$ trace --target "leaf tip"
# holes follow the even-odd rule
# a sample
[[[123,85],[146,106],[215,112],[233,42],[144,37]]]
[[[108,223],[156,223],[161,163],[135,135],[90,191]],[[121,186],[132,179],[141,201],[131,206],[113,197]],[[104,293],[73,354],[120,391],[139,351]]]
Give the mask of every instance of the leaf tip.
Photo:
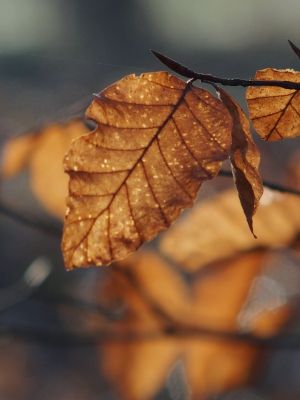
[[[288,39],[288,42],[290,46],[294,52],[298,57],[300,60],[300,48],[295,45],[292,41]]]
[[[173,71],[185,77],[190,78],[196,79],[197,78],[197,74],[188,68],[179,63],[173,59],[162,54],[156,51],[157,50],[150,49],[150,52],[163,64]]]

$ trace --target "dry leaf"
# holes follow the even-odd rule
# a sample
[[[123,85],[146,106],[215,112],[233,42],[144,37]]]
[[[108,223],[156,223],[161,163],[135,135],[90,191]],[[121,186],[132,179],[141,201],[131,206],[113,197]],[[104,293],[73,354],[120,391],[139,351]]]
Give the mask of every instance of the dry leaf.
[[[260,162],[260,153],[252,138],[249,121],[241,107],[222,89],[218,87],[218,92],[222,101],[226,106],[230,113],[233,121],[232,134],[232,142],[230,156],[235,183],[244,212],[249,226],[253,234],[253,223],[252,218],[258,206],[259,200],[263,193],[263,189],[262,180],[258,170]]]
[[[10,178],[26,168],[30,168],[30,179],[32,190],[43,206],[52,214],[60,218],[64,217],[66,207],[64,202],[67,196],[67,192],[68,179],[63,170],[63,158],[73,140],[88,132],[88,130],[82,121],[76,119],[64,124],[52,124],[46,127],[39,132],[18,137],[7,142],[4,148],[2,168],[2,175],[6,178]]]
[[[108,379],[115,384],[123,399],[138,400],[152,399],[162,387],[174,363],[180,359],[184,363],[187,379],[193,398],[197,399],[224,392],[237,386],[249,383],[254,366],[261,352],[246,343],[227,340],[223,338],[203,335],[189,335],[189,330],[196,327],[222,331],[239,331],[238,317],[254,279],[260,272],[264,263],[265,251],[256,251],[216,265],[201,276],[195,277],[193,284],[188,284],[177,271],[157,256],[150,253],[138,254],[121,264],[120,268],[112,270],[106,289],[101,291],[101,296],[123,300],[127,307],[127,312],[122,320],[115,322],[115,331],[123,334],[130,332],[133,336],[133,341],[111,341],[101,347],[101,367]],[[259,316],[258,333],[265,322],[270,334],[276,333],[288,319],[291,310],[286,309],[284,314],[281,310],[278,316],[276,309]],[[170,336],[166,335],[166,327],[174,333]],[[255,319],[251,328],[256,332]],[[134,334],[138,335],[135,341]]]
[[[264,140],[274,141],[282,139],[295,137],[300,135],[300,91],[296,90],[265,86],[266,87],[249,87],[246,92],[246,97],[250,114],[250,117],[257,132]],[[269,68],[255,72],[255,80],[273,80],[295,82],[300,83],[300,73],[292,70],[280,70]]]
[[[224,105],[207,91],[193,87],[165,72],[144,73],[140,76],[130,75],[112,85],[96,96],[86,115],[99,125],[94,132],[75,141],[65,159],[65,169],[70,176],[68,207],[66,218],[62,246],[67,269],[83,266],[108,264],[112,261],[122,259],[135,250],[145,241],[153,238],[172,223],[183,209],[191,206],[201,184],[205,180],[211,179],[218,173],[222,160],[227,158],[231,142],[231,118]]]
[[[163,237],[160,245],[161,249],[168,257],[189,270],[196,270],[211,262],[234,255],[239,252],[259,247],[279,247],[289,244],[296,236],[300,229],[300,215],[299,211],[300,203],[299,197],[287,194],[283,194],[265,189],[259,208],[254,218],[256,232],[259,239],[255,239],[250,236],[241,211],[238,198],[233,190],[223,192],[197,205],[187,217],[171,228]]]

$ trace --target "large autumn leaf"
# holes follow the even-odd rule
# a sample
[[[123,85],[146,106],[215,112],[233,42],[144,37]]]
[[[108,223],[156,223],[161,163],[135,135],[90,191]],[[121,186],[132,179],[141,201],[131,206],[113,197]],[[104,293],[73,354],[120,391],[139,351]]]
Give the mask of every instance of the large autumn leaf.
[[[108,341],[101,346],[101,367],[108,379],[115,384],[123,399],[138,400],[152,399],[163,386],[172,367],[176,361],[181,360],[184,366],[187,380],[193,399],[206,398],[247,383],[251,377],[253,367],[262,353],[247,343],[207,335],[195,334],[194,328],[230,332],[239,330],[239,316],[254,280],[259,275],[264,263],[265,251],[255,251],[215,265],[204,274],[194,277],[194,281],[189,285],[176,269],[156,255],[151,253],[138,254],[111,271],[106,287],[101,289],[100,298],[104,297],[106,301],[123,300],[127,311],[120,321],[115,322],[112,335],[120,334],[120,340]],[[290,315],[290,309],[279,307],[271,311],[262,309],[260,313],[254,315],[248,326],[249,330],[258,334],[272,335],[281,328]],[[128,342],[121,338],[131,333],[132,340]]]
[[[82,135],[88,132],[88,129],[80,119],[75,119],[65,123],[54,123],[43,127],[40,131],[19,136],[8,141],[4,146],[1,170],[2,178],[8,179],[13,177],[24,169],[29,168],[30,180],[32,191],[46,209],[52,214],[61,219],[65,216],[65,201],[68,191],[68,178],[63,169],[63,159],[72,141]]]
[[[62,246],[66,267],[70,269],[75,267],[106,264],[123,258],[135,250],[145,241],[151,239],[171,224],[183,209],[192,205],[201,183],[206,180],[211,179],[218,173],[222,160],[227,158],[231,142],[231,118],[225,106],[208,92],[192,86],[165,72],[144,73],[139,76],[129,75],[109,87],[96,96],[87,112],[87,117],[95,121],[98,126],[94,132],[80,138],[73,143],[65,159],[65,170],[70,175],[68,206],[66,215]]]
[[[240,252],[258,247],[280,247],[290,244],[300,231],[300,216],[299,212],[300,200],[297,196],[266,190],[254,219],[258,240],[250,236],[242,214],[238,198],[234,190],[228,190],[214,196],[197,205],[186,218],[171,228],[162,239],[160,246],[163,252],[180,265],[190,270],[195,270],[211,262],[228,257]]]
[[[253,225],[252,218],[258,206],[259,201],[263,193],[263,189],[262,180],[258,170],[260,161],[260,153],[252,138],[249,121],[244,112],[237,102],[222,89],[218,87],[218,91],[221,99],[228,109],[232,117],[233,122],[232,131],[232,142],[230,154],[230,158],[235,182],[238,192],[241,204],[247,219],[248,225],[253,233]]]
[[[257,132],[264,140],[274,141],[282,139],[295,137],[300,135],[300,91],[296,90],[277,87],[263,86],[265,87],[249,87],[246,92],[246,97],[250,114],[250,117]],[[300,72],[288,69],[282,70],[269,68],[255,72],[255,80],[273,80],[295,82],[300,82]]]

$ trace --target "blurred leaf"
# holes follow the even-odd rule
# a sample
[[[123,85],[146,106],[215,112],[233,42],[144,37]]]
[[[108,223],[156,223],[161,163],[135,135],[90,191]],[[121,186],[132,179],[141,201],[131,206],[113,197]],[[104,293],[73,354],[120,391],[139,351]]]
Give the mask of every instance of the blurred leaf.
[[[248,382],[252,375],[252,370],[260,354],[258,350],[248,344],[219,337],[189,333],[193,329],[214,329],[220,332],[230,332],[239,330],[238,317],[254,279],[261,271],[265,255],[265,251],[257,251],[217,264],[203,275],[194,277],[194,281],[189,285],[176,270],[152,253],[140,253],[131,258],[112,271],[106,287],[100,295],[107,299],[122,299],[127,307],[127,312],[122,320],[115,323],[115,332],[133,335],[131,341],[114,340],[101,346],[101,364],[106,377],[116,385],[123,399],[138,400],[152,399],[165,383],[168,374],[175,362],[180,359],[184,363],[187,379],[193,398],[197,399],[220,393]],[[290,314],[290,310],[286,309],[284,313],[277,315],[277,310],[258,316],[263,324],[265,319],[268,328],[268,334],[274,334],[286,321]],[[253,323],[253,332],[257,331]],[[166,333],[171,331],[172,335]]]
[[[81,120],[72,120],[63,124],[52,124],[45,127],[39,132],[25,135],[9,140],[4,147],[3,152],[2,174],[5,179],[11,178],[25,168],[29,168],[31,185],[33,192],[48,212],[61,219],[64,217],[66,208],[65,201],[67,194],[68,177],[63,170],[63,158],[73,140],[88,132],[88,130]]]
[[[274,141],[289,138],[295,137],[300,135],[300,90],[285,89],[278,87],[263,86],[265,87],[249,87],[246,92],[246,97],[250,114],[250,117],[257,132],[264,140]],[[283,70],[279,70],[269,68],[255,72],[255,80],[273,80],[295,82],[300,82],[300,73],[291,69]]]
[[[288,245],[295,239],[300,229],[300,216],[299,212],[300,200],[298,196],[283,194],[265,189],[259,208],[254,218],[256,232],[259,239],[255,239],[250,236],[247,228],[244,223],[243,216],[240,211],[238,198],[233,190],[223,192],[197,205],[187,217],[169,229],[162,239],[160,247],[164,254],[188,270],[196,270],[211,262],[234,255],[239,252],[259,247],[276,247]]]
[[[6,179],[12,177],[20,172],[25,168],[26,168],[30,160],[30,157],[35,148],[37,140],[37,134],[27,134],[13,138],[6,142],[4,147],[2,151],[1,172],[1,176]]]
[[[201,183],[216,176],[221,166],[221,161],[227,158],[231,140],[231,118],[224,105],[205,90],[190,86],[183,81],[165,72],[153,72],[139,76],[129,75],[109,87],[99,94],[88,109],[87,116],[99,124],[94,132],[75,141],[65,159],[65,169],[70,176],[68,207],[62,244],[66,268],[71,269],[79,266],[108,264],[113,261],[122,259],[135,250],[145,241],[152,239],[161,231],[167,228],[178,216],[183,209],[192,205]]]

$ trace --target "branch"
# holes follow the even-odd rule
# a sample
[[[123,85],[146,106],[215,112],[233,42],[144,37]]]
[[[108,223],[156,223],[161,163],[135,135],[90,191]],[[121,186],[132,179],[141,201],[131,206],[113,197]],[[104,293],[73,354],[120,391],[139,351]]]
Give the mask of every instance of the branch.
[[[29,217],[24,215],[20,212],[0,202],[0,213],[20,223],[33,229],[38,230],[48,235],[60,238],[62,234],[62,230],[59,225],[55,225],[39,220],[34,217]],[[269,181],[263,180],[263,186],[272,190],[278,191],[278,192],[291,194],[295,195],[300,196],[300,190],[295,189],[291,188],[278,184]],[[221,170],[219,173],[219,176],[226,177],[232,177],[232,172],[230,171]]]
[[[291,350],[300,348],[300,339],[299,334],[281,334],[271,337],[260,337],[250,333],[246,333],[223,331],[202,327],[191,328],[187,327],[176,328],[162,331],[142,332],[136,332],[132,331],[124,332],[117,332],[112,329],[92,332],[84,331],[82,332],[59,329],[44,329],[27,326],[0,326],[0,337],[11,337],[45,345],[56,346],[94,346],[98,344],[109,342],[128,343],[143,341],[150,341],[165,338],[196,338],[200,340],[207,337],[212,338],[226,340],[230,342],[243,342],[255,347],[274,349],[289,349]]]
[[[244,87],[257,86],[271,86],[285,88],[287,89],[300,90],[300,83],[296,82],[285,81],[263,80],[248,80],[236,78],[224,78],[216,77],[210,74],[205,74],[196,72],[183,65],[172,59],[154,50],[150,50],[154,56],[158,58],[162,63],[175,72],[185,77],[196,80],[200,80],[201,82],[206,83],[220,84],[224,86],[240,86]]]
[[[13,220],[31,228],[38,230],[48,235],[59,237],[61,236],[62,231],[60,226],[51,224],[37,219],[36,217],[31,217],[27,216],[23,213],[12,208],[0,201],[0,213]]]
[[[269,181],[263,180],[263,186],[269,189],[283,193],[286,193],[300,196],[300,190],[295,189],[280,185]],[[226,177],[231,177],[232,179],[232,172],[230,171],[221,170],[219,173],[219,176]]]

